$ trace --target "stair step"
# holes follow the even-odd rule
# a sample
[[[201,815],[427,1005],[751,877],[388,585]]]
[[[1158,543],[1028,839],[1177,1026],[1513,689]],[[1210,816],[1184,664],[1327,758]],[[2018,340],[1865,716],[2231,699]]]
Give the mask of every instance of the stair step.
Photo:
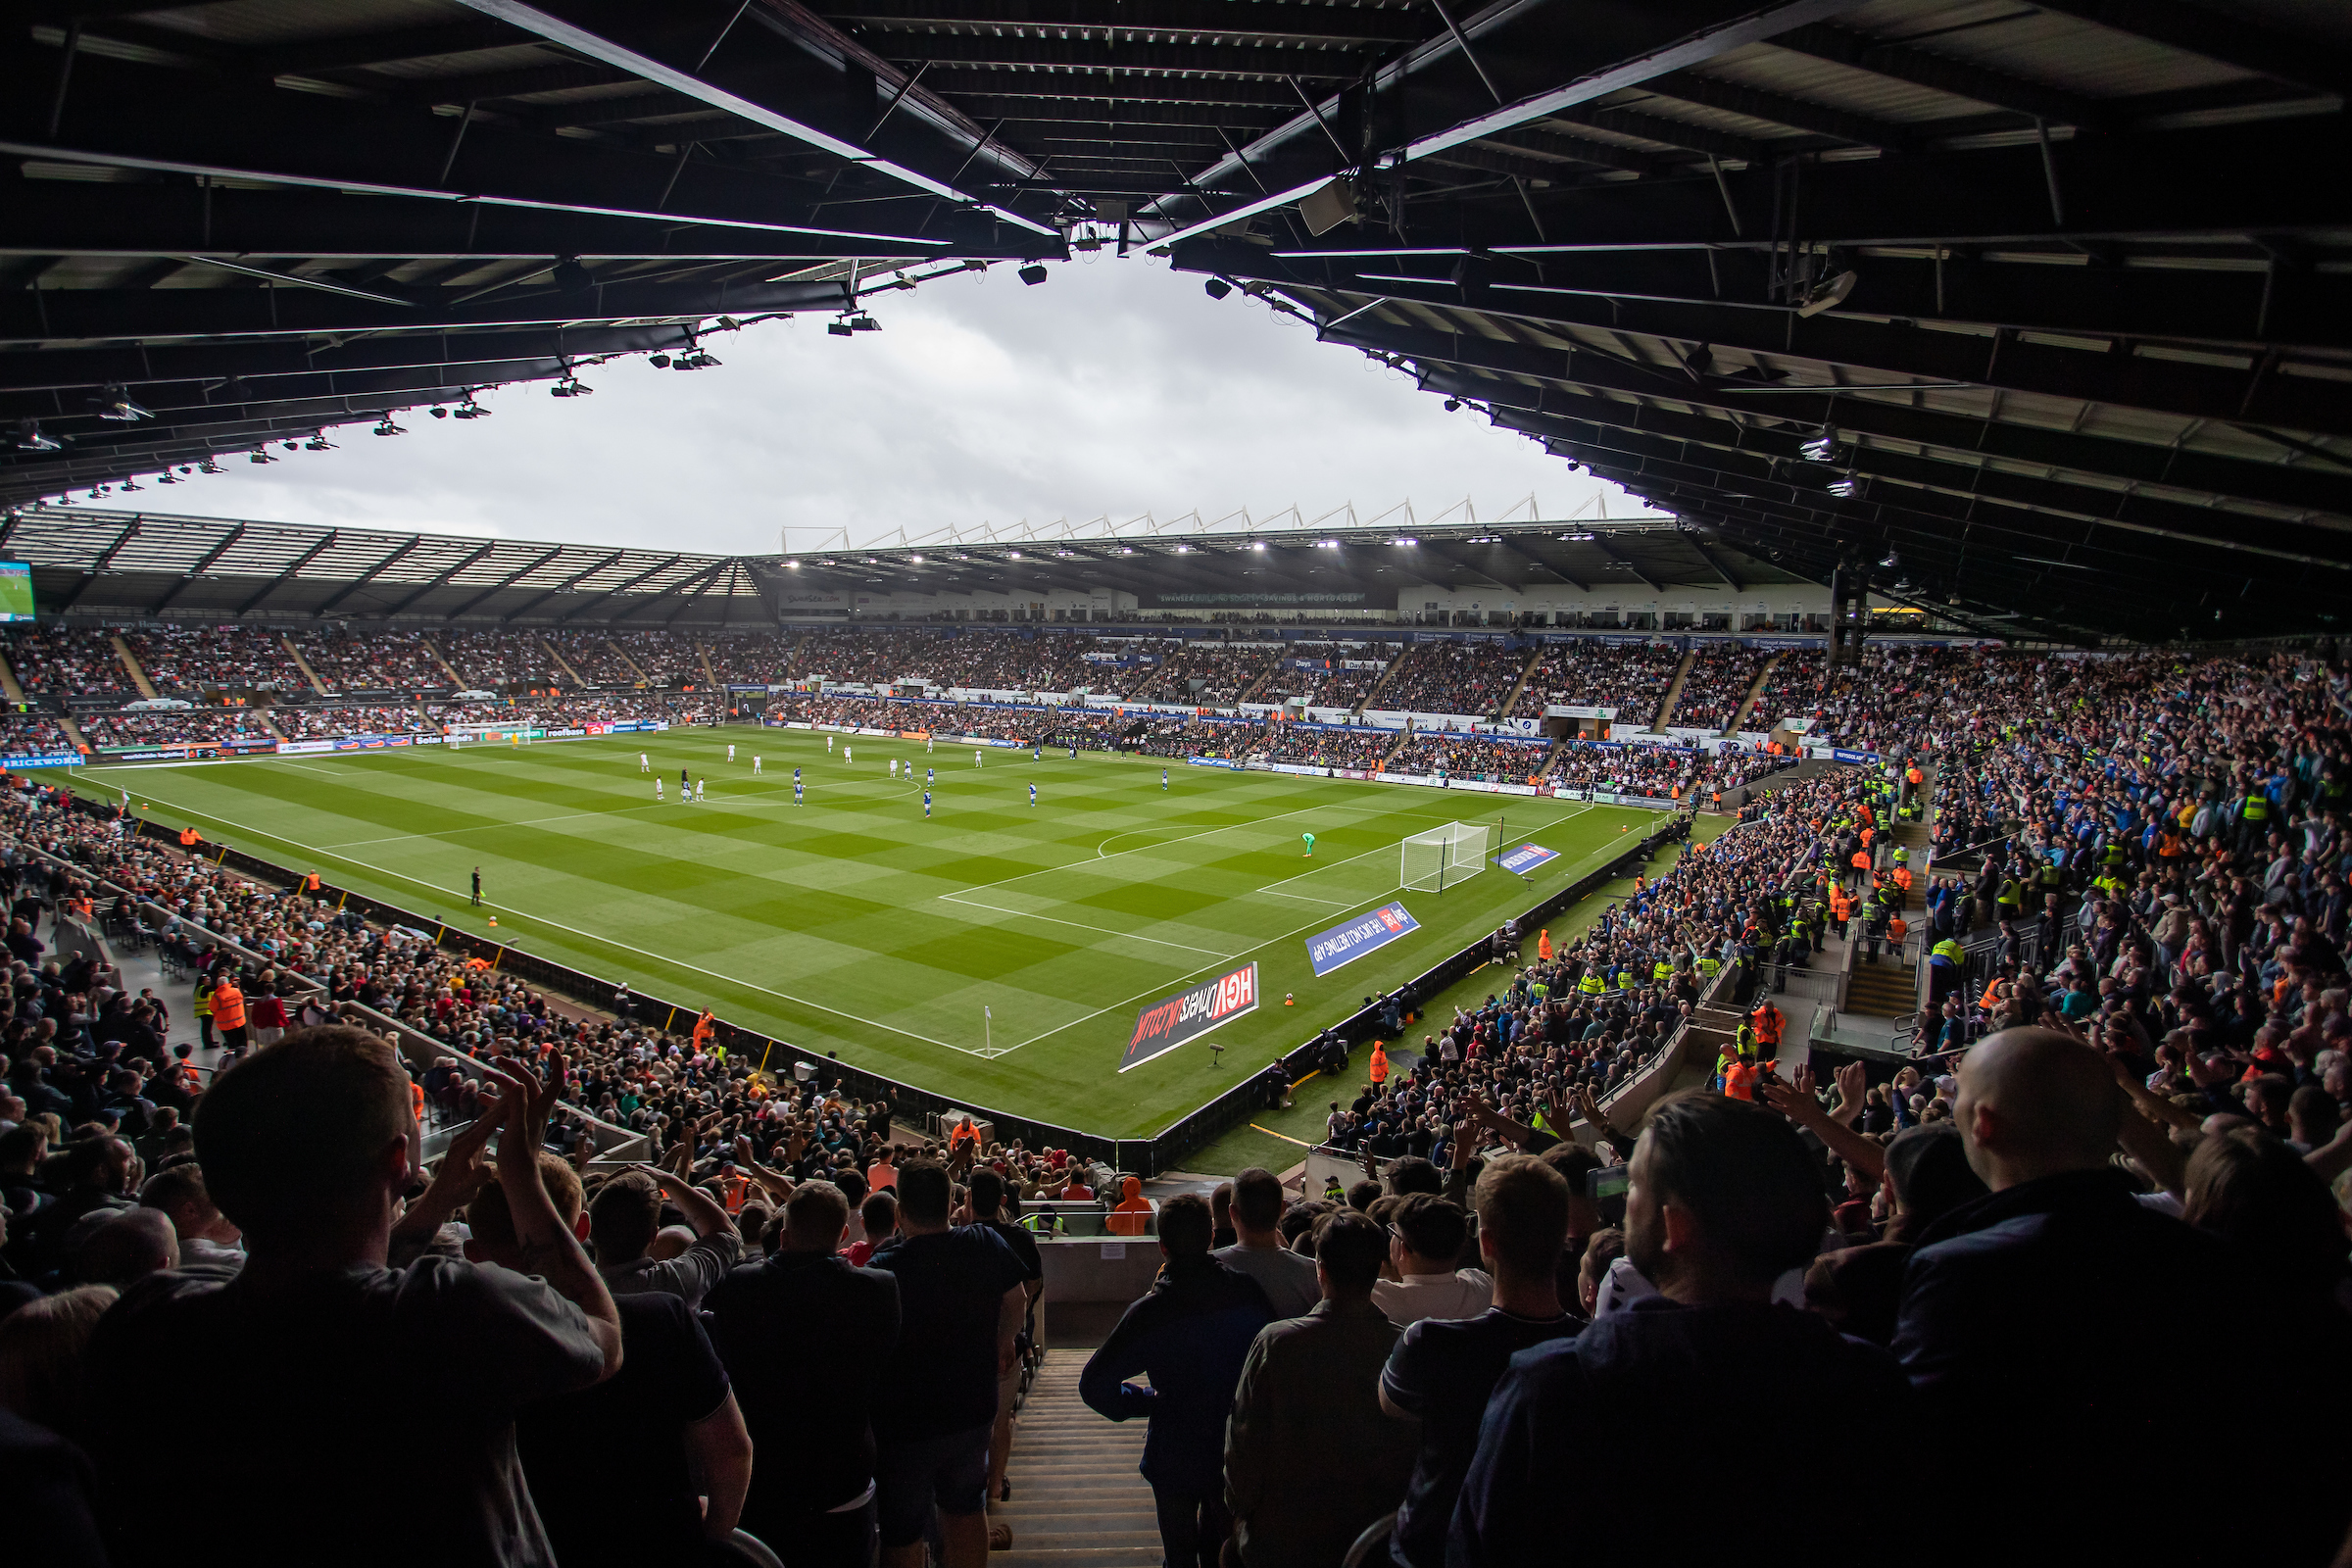
[[[1159,1538],[1156,1528],[1139,1529],[1126,1531],[1105,1530],[1092,1533],[1044,1532],[1029,1534],[1015,1531],[1016,1546],[1026,1549],[1045,1549],[1075,1546],[1108,1547],[1129,1546],[1158,1547]]]
[[[1016,1542],[1014,1550],[991,1553],[989,1560],[994,1568],[1158,1568],[1163,1559],[1160,1547],[1155,1544],[1149,1546],[1125,1545],[1028,1550]]]

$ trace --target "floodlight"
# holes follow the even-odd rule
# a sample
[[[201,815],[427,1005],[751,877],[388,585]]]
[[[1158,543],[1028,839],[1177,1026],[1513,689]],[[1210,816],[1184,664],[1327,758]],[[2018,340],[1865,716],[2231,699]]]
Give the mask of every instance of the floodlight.
[[[131,422],[139,419],[153,417],[151,412],[131,399],[120,386],[110,386],[96,401],[99,405],[98,416],[101,419],[116,422]]]
[[[1851,498],[1857,493],[1858,487],[1856,481],[1850,476],[1843,476],[1834,481],[1827,487],[1829,494],[1841,498]]]
[[[1848,270],[1832,277],[1810,289],[1799,306],[1797,314],[1802,318],[1809,318],[1832,309],[1844,301],[1858,282],[1858,272]]]
[[[846,319],[838,319],[828,323],[827,330],[830,335],[853,336],[853,329]]]
[[[1211,277],[1204,282],[1204,291],[1213,300],[1221,300],[1233,293],[1233,286],[1223,278]]]
[[[1050,275],[1047,268],[1041,264],[1033,263],[1019,269],[1017,274],[1021,281],[1026,285],[1034,286],[1045,282]]]
[[[1458,398],[1449,397],[1445,400],[1444,407],[1447,413],[1458,411],[1462,405]]]
[[[1825,464],[1833,462],[1837,456],[1838,444],[1834,431],[1826,425],[1823,429],[1800,447],[1800,454],[1810,462]]]
[[[449,411],[441,406],[434,406],[428,412],[432,417],[439,419],[448,417]]]
[[[659,352],[649,356],[649,362],[655,368],[665,368],[669,367],[671,362],[670,358],[667,354]]]

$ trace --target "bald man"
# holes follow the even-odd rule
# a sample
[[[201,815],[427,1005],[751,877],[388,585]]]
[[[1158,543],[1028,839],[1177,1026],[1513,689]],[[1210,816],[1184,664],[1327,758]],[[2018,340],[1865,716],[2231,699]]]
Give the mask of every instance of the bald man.
[[[2055,1031],[2024,1028],[1997,1032],[1964,1058],[1954,1107],[1968,1161],[1991,1191],[1927,1226],[1906,1268],[1893,1349],[1924,1403],[1919,1452],[1944,1455],[1983,1481],[1948,1547],[1972,1560],[2327,1563],[2352,1512],[2342,1488],[2284,1488],[2252,1510],[2154,1507],[2140,1493],[2151,1469],[2176,1452],[2201,1399],[2240,1432],[2308,1432],[2295,1460],[2309,1475],[2342,1475],[2347,1446],[2342,1422],[2313,1430],[2299,1384],[2316,1377],[2333,1398],[2344,1395],[2342,1334],[2302,1328],[2213,1237],[2135,1202],[2129,1178],[2110,1164],[2128,1103],[2104,1060],[2090,1047]]]

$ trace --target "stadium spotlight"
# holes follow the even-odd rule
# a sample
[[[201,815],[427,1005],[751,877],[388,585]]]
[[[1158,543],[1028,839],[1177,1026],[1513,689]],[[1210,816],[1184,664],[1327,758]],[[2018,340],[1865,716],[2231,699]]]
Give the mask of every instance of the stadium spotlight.
[[[436,405],[432,407],[428,411],[431,416],[437,419],[446,419],[450,412],[444,407]]]
[[[1233,286],[1223,278],[1211,277],[1204,282],[1204,291],[1213,300],[1221,300],[1229,296],[1233,291]]]
[[[1035,286],[1046,281],[1050,275],[1047,268],[1041,264],[1033,263],[1019,269],[1017,275],[1025,285]]]
[[[1449,397],[1445,400],[1444,407],[1447,413],[1458,411],[1462,406],[1461,399]]]
[[[1256,552],[1264,552],[1267,548],[1266,542],[1262,540],[1252,541],[1251,549]]]
[[[279,461],[268,455],[267,448],[257,449],[248,455],[249,463],[257,466],[270,464]]]
[[[18,421],[17,430],[11,444],[15,450],[28,452],[53,452],[62,450],[62,443],[42,432],[36,420],[26,417]]]
[[[1007,551],[1008,559],[1015,560],[1021,559],[1021,553],[1018,549]]]
[[[1179,554],[1190,554],[1191,546],[1180,543],[1175,546],[1174,553]]]
[[[282,443],[284,450],[291,452],[300,449],[300,443],[294,440],[287,440]]]
[[[198,471],[208,474],[220,474],[223,471],[215,458],[208,456],[201,460],[198,466]]]
[[[854,330],[847,319],[837,319],[827,323],[827,330],[830,335],[851,336]]]
[[[1809,290],[1800,304],[1797,313],[1800,318],[1809,318],[1830,310],[1842,303],[1858,283],[1858,272],[1848,270],[1825,280]]]
[[[180,483],[179,479],[168,468],[157,477],[160,483],[169,485]]]
[[[881,330],[880,322],[865,312],[850,318],[849,324],[852,330],[860,332]],[[699,358],[705,363],[716,364],[706,355]]]
[[[797,560],[787,560],[786,564],[787,569],[800,569],[801,563]]]
[[[104,420],[119,422],[130,422],[154,416],[151,412],[131,399],[120,385],[110,385],[94,402],[98,404],[98,417]]]
[[[1858,486],[1852,476],[1840,476],[1827,487],[1829,494],[1840,498],[1852,498],[1857,492]]]
[[[378,436],[395,436],[407,433],[404,427],[398,426],[387,413],[380,420],[378,424],[372,428],[372,433]]]
[[[1838,446],[1834,431],[1826,424],[1820,432],[1800,446],[1800,454],[1810,462],[1825,464],[1833,462],[1837,456]]]
[[[924,558],[919,554],[914,554],[909,559],[912,564],[921,564]]]
[[[658,352],[649,356],[649,364],[655,368],[668,368],[671,363],[670,355]]]
[[[338,450],[336,446],[325,439],[322,433],[314,436],[302,444],[305,451],[320,452]]]
[[[125,478],[119,486],[119,490],[124,493],[131,493],[143,491],[146,487],[137,484],[135,476]]]
[[[1886,556],[1878,564],[1882,567],[1887,569],[1893,569],[1899,566],[1899,557],[1891,547]]]
[[[88,499],[93,500],[100,499],[109,493],[106,487],[100,486],[91,489],[88,493]],[[61,501],[70,501],[71,497],[60,497]]]
[[[1417,538],[1409,537],[1399,537],[1391,541],[1393,546],[1401,547],[1417,546],[1418,542]]]

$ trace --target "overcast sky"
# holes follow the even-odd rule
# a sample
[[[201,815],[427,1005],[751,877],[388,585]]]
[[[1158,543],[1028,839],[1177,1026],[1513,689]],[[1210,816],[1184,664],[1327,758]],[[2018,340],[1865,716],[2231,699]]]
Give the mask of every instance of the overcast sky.
[[[777,551],[781,532],[848,528],[854,544],[954,524],[1233,513],[1264,517],[1298,503],[1308,518],[1351,501],[1364,520],[1409,498],[1423,521],[1467,496],[1489,521],[1535,494],[1545,517],[1562,517],[1606,488],[1612,515],[1639,511],[1639,504],[1466,411],[1448,416],[1438,397],[1239,294],[1211,302],[1200,276],[1106,252],[1054,268],[1047,284],[1026,287],[1004,266],[872,300],[882,332],[833,337],[815,314],[710,338],[722,368],[683,373],[630,359],[586,371],[593,397],[554,400],[542,382],[486,395],[493,418],[465,422],[404,415],[407,436],[376,439],[360,423],[342,428],[335,454],[296,453],[266,468],[227,458],[226,472],[168,493],[171,511],[246,518],[499,533],[512,537],[751,553]]]

